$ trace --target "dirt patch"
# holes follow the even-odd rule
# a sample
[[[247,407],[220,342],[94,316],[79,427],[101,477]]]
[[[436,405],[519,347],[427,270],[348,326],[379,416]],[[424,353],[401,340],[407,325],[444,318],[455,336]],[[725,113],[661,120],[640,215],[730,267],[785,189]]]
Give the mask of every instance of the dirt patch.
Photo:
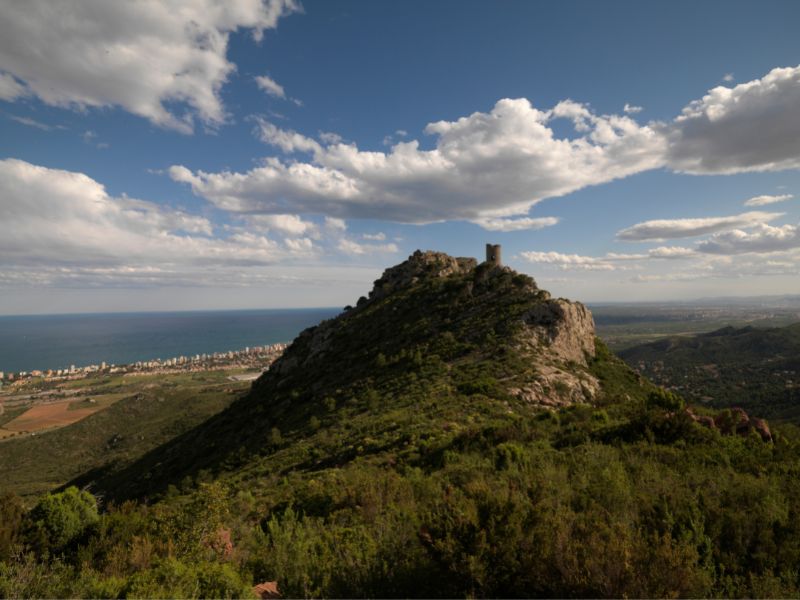
[[[14,419],[8,422],[1,428],[5,431],[0,431],[0,438],[8,437],[13,434],[27,432],[36,432],[68,425],[78,421],[105,407],[101,405],[85,408],[69,409],[71,401],[66,401],[36,405]]]

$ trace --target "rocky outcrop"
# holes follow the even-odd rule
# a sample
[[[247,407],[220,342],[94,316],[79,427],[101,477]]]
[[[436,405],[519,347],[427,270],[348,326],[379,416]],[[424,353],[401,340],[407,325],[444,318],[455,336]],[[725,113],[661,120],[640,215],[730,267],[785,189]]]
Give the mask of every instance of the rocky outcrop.
[[[593,357],[595,353],[595,326],[591,313],[583,304],[562,299],[552,299],[539,303],[527,312],[523,319],[526,327],[520,337],[523,343],[547,346],[550,353],[566,361],[571,361],[583,365],[587,365],[587,357]]]
[[[267,581],[255,585],[252,589],[254,596],[263,600],[269,600],[278,599],[282,597],[278,589],[277,581]]]
[[[695,422],[711,429],[715,429],[724,435],[733,435],[748,436],[752,432],[756,432],[764,442],[772,441],[772,435],[767,422],[759,418],[749,416],[742,408],[734,408],[722,411],[714,417],[696,414],[688,406],[684,412]]]
[[[472,258],[453,257],[443,253],[431,251],[424,252],[417,250],[404,262],[385,270],[381,278],[375,281],[373,289],[369,294],[369,300],[378,300],[397,290],[413,285],[423,279],[448,277],[452,275],[469,273],[477,267],[477,260]]]
[[[552,365],[538,365],[536,378],[520,387],[510,387],[509,393],[523,402],[547,408],[556,408],[573,404],[592,402],[601,388],[597,379],[585,372],[571,371]]]

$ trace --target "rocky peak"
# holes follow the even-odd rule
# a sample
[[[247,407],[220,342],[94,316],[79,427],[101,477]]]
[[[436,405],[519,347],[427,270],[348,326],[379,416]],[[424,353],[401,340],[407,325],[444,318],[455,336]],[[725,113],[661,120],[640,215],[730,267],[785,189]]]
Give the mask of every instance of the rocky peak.
[[[588,368],[595,353],[595,329],[590,311],[581,303],[551,298],[549,293],[540,289],[532,278],[490,260],[480,264],[473,258],[456,258],[440,252],[417,250],[405,261],[384,271],[367,297],[360,298],[355,308],[347,307],[342,315],[303,332],[285,354],[271,368],[273,375],[281,377],[317,369],[322,364],[352,353],[353,348],[369,356],[377,355],[394,356],[400,352],[441,346],[440,336],[447,331],[454,343],[472,347],[471,361],[492,363],[498,353],[511,352],[529,365],[519,373],[504,376],[501,386],[526,403],[547,407],[591,401],[599,390],[599,383]]]
[[[369,294],[369,299],[374,300],[383,298],[393,291],[413,285],[424,279],[441,278],[457,274],[466,274],[477,268],[477,260],[473,258],[455,257],[440,252],[416,250],[406,261],[385,270],[381,278],[375,281],[373,289]]]

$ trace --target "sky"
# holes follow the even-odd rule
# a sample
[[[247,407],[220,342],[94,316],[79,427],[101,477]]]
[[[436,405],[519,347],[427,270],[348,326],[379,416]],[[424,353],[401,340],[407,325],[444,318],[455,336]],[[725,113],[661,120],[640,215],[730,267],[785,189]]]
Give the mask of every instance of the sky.
[[[587,302],[688,300],[699,297],[800,294],[800,2],[788,1],[625,2],[465,1],[410,2],[254,0],[201,0],[118,2],[99,0],[0,2],[0,314],[345,306],[365,294],[383,270],[422,248],[483,259],[485,243],[502,244],[504,262],[555,294]]]

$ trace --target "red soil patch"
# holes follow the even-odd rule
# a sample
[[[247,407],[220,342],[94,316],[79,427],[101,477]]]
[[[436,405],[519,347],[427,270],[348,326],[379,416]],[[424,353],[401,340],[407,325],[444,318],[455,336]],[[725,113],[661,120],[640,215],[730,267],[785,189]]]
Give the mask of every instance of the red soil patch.
[[[102,406],[69,410],[67,409],[73,400],[61,402],[36,405],[3,426],[5,430],[12,432],[34,432],[68,425],[78,421],[100,410]]]

